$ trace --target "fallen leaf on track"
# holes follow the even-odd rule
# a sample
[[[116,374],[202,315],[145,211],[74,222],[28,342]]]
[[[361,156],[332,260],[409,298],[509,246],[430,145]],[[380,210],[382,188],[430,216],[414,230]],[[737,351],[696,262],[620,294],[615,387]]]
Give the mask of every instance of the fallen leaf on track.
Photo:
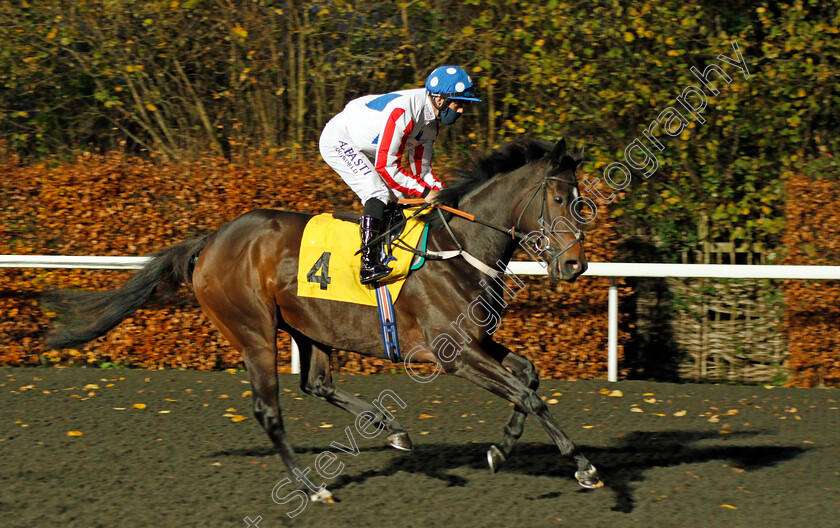
[[[419,415],[419,419],[424,419],[433,418],[436,416],[434,415],[429,414],[425,413],[421,413],[423,414]]]
[[[243,421],[247,419],[247,417],[242,415],[236,415],[231,418],[231,420],[234,422],[239,422]]]
[[[552,398],[547,400],[547,404],[552,405],[559,403],[559,400],[555,398]]]
[[[636,413],[644,412],[641,408],[635,407],[634,407],[629,410],[632,412],[638,412]]]
[[[607,394],[611,397],[623,397],[623,395],[622,391],[618,390],[614,390]]]
[[[674,416],[679,417],[685,416],[687,413],[687,411],[686,410],[683,410],[673,413]]]
[[[147,407],[146,404],[140,403],[136,403],[131,407],[138,409],[144,409]]]
[[[67,434],[67,436],[76,437],[83,436],[84,433],[80,431],[68,431]]]
[[[738,508],[732,505],[727,504],[723,504],[719,507],[730,509],[736,509]]]

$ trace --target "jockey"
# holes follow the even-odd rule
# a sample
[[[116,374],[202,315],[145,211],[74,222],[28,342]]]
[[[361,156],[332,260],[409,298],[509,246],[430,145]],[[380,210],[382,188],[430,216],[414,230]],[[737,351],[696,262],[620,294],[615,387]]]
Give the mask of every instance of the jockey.
[[[423,88],[398,91],[382,95],[369,95],[350,101],[343,110],[327,123],[320,137],[320,152],[323,158],[340,176],[359,197],[364,207],[360,222],[362,245],[360,278],[363,284],[375,282],[390,274],[391,268],[382,263],[379,249],[363,247],[379,235],[386,204],[407,197],[423,197],[429,204],[434,202],[444,184],[434,176],[431,165],[433,145],[438,133],[438,124],[451,125],[459,118],[468,102],[481,102],[473,94],[473,85],[467,73],[458,66],[441,66],[431,73]],[[407,169],[401,165],[404,154],[407,155]]]

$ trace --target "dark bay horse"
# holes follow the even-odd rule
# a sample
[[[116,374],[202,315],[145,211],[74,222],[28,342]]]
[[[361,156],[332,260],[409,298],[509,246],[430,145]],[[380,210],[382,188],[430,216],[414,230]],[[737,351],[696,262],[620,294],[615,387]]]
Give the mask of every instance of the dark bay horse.
[[[255,210],[242,215],[209,236],[182,242],[159,252],[120,289],[98,292],[58,292],[48,304],[59,315],[46,343],[51,348],[72,348],[103,335],[145,303],[172,295],[184,281],[190,284],[204,312],[244,358],[253,391],[255,416],[274,443],[290,473],[299,474],[301,468],[284,428],[278,401],[276,333],[278,329],[289,333],[300,347],[302,390],[356,415],[366,411],[376,416],[373,424],[387,431],[388,442],[395,448],[409,450],[414,446],[401,423],[332,382],[329,359],[334,348],[385,358],[377,308],[297,296],[298,255],[304,226],[312,215],[274,210]],[[582,152],[568,156],[564,140],[554,144],[533,139],[507,145],[478,159],[440,194],[440,201],[473,214],[479,224],[454,216],[431,227],[427,246],[432,250],[454,250],[458,242],[467,253],[491,267],[508,263],[518,245],[516,233],[538,233],[532,240],[546,258],[551,278],[574,281],[587,267],[576,211],[578,192],[575,170],[581,162]],[[481,294],[499,315],[504,307],[504,280],[493,279],[463,258],[430,261],[409,276],[395,306],[401,349],[414,351],[411,362],[436,362],[444,373],[462,377],[515,404],[501,442],[488,451],[488,462],[493,472],[503,463],[522,434],[526,415],[534,415],[561,451],[577,463],[576,479],[587,489],[603,485],[596,470],[561,429],[536,391],[539,381],[532,362],[493,340],[494,329],[465,319],[462,312]],[[432,343],[457,321],[462,342],[458,355],[442,357],[446,351]],[[330,497],[326,490],[313,496],[314,501]],[[553,229],[558,222],[572,229]]]

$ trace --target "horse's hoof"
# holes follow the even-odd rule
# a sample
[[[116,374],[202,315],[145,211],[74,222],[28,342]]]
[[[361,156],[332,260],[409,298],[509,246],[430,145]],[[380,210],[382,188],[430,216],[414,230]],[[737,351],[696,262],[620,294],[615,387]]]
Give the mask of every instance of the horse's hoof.
[[[499,468],[506,460],[506,458],[496,445],[492,445],[487,453],[487,458],[491,473],[495,473]]]
[[[318,492],[310,495],[310,501],[314,502],[335,503],[339,501],[332,495],[330,491],[325,488]]]
[[[593,472],[589,475],[585,475],[578,471],[575,473],[575,477],[578,481],[581,486],[588,489],[596,489],[602,487],[604,485],[597,472],[593,470]]]
[[[395,433],[387,437],[388,444],[396,449],[406,451],[413,451],[413,444],[408,434],[404,432]]]

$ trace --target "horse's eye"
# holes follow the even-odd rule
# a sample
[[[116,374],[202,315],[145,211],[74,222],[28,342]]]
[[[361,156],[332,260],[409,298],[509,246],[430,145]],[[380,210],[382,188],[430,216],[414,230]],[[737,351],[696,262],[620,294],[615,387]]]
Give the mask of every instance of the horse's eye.
[[[562,205],[564,202],[564,198],[560,196],[556,197],[554,199],[555,202]]]

